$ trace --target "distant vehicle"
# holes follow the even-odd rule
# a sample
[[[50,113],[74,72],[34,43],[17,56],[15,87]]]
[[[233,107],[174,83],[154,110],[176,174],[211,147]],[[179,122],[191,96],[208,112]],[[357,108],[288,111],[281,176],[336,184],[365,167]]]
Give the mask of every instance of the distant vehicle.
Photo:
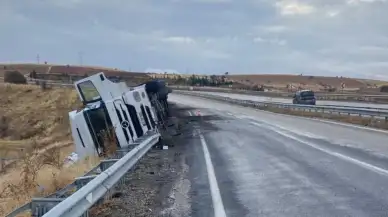
[[[312,105],[316,105],[316,98],[314,92],[310,90],[299,90],[301,91],[297,91],[293,97],[293,104],[303,104]]]

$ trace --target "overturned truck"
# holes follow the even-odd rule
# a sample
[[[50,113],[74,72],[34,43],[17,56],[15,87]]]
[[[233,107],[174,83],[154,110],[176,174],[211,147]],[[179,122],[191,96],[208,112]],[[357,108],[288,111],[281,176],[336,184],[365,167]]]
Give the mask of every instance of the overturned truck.
[[[171,89],[167,87],[165,81],[161,80],[155,80],[144,83],[140,86],[143,86],[143,84],[151,102],[152,106],[158,110],[157,114],[159,119],[162,120],[169,116],[167,98],[168,100],[168,94],[171,93]]]
[[[165,90],[162,83],[159,89],[152,88],[155,82],[148,82],[135,87],[128,87],[125,82],[117,83],[113,82],[106,78],[104,73],[98,73],[75,82],[75,87],[80,98],[84,105],[83,110],[76,110],[69,113],[72,134],[75,145],[76,152],[80,158],[92,155],[104,155],[113,141],[116,148],[124,148],[134,146],[137,140],[146,134],[159,133],[159,127],[163,124],[168,113],[167,96],[162,94]]]

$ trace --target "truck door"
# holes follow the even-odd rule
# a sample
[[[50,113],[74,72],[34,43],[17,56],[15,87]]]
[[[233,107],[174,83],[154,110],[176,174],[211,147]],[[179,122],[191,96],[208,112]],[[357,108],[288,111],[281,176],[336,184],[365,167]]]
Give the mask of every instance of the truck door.
[[[86,122],[87,125],[91,135],[92,135],[93,142],[98,153],[102,154],[101,150],[106,151],[106,144],[104,144],[105,140],[105,133],[107,133],[110,129],[112,127],[112,123],[108,113],[104,104],[102,104],[96,108],[84,110],[83,112]]]
[[[144,133],[142,127],[140,123],[140,121],[137,115],[136,108],[132,105],[126,103],[127,111],[128,109],[131,118],[133,122],[137,136],[138,137],[140,137],[144,135]]]
[[[135,142],[133,141],[137,139],[137,137],[138,136],[134,135],[134,127],[132,121],[129,117],[130,117],[129,113],[123,101],[119,99],[118,99],[113,102],[119,121],[119,125],[123,131],[125,138],[128,143],[130,143]]]
[[[147,126],[148,130],[151,130],[151,125],[149,121],[145,110],[143,104],[141,104],[141,112],[145,120],[145,122]]]

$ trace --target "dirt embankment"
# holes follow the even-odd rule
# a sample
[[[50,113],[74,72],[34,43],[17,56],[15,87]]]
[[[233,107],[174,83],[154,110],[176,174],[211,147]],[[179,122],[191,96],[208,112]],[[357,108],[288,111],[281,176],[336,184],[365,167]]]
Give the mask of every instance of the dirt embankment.
[[[0,216],[4,216],[18,206],[30,201],[32,197],[39,197],[47,195],[64,186],[72,182],[75,177],[82,175],[91,167],[97,163],[98,159],[90,159],[83,161],[78,165],[68,168],[63,168],[63,159],[73,151],[73,146],[69,124],[68,112],[81,106],[78,97],[73,89],[53,89],[42,91],[39,86],[25,85],[17,85],[0,83]]]

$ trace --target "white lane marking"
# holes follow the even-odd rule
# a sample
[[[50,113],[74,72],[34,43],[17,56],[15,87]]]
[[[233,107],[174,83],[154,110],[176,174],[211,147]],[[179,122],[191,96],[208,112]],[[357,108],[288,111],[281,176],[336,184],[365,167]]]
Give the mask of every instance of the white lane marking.
[[[198,132],[201,142],[205,158],[205,159],[210,187],[213,205],[214,211],[214,216],[217,217],[226,217],[226,215],[220,192],[215,174],[209,151],[204,137],[198,128]]]
[[[269,127],[270,129],[279,134],[309,146],[318,150],[326,153],[330,155],[335,156],[342,159],[353,163],[378,173],[382,175],[388,176],[388,170],[378,167],[362,161],[355,159],[339,153],[338,152],[334,152],[320,147],[315,144],[305,141],[296,137],[280,131],[273,128],[274,127]],[[258,126],[264,126],[254,122],[249,122],[252,124]]]
[[[198,134],[200,138],[202,146],[206,164],[208,177],[210,188],[213,206],[214,212],[214,217],[226,217],[226,214],[220,193],[220,192],[213,165],[211,160],[210,153],[207,146],[206,141],[204,137],[199,129],[197,129]],[[189,112],[190,116],[192,116],[192,112]]]

